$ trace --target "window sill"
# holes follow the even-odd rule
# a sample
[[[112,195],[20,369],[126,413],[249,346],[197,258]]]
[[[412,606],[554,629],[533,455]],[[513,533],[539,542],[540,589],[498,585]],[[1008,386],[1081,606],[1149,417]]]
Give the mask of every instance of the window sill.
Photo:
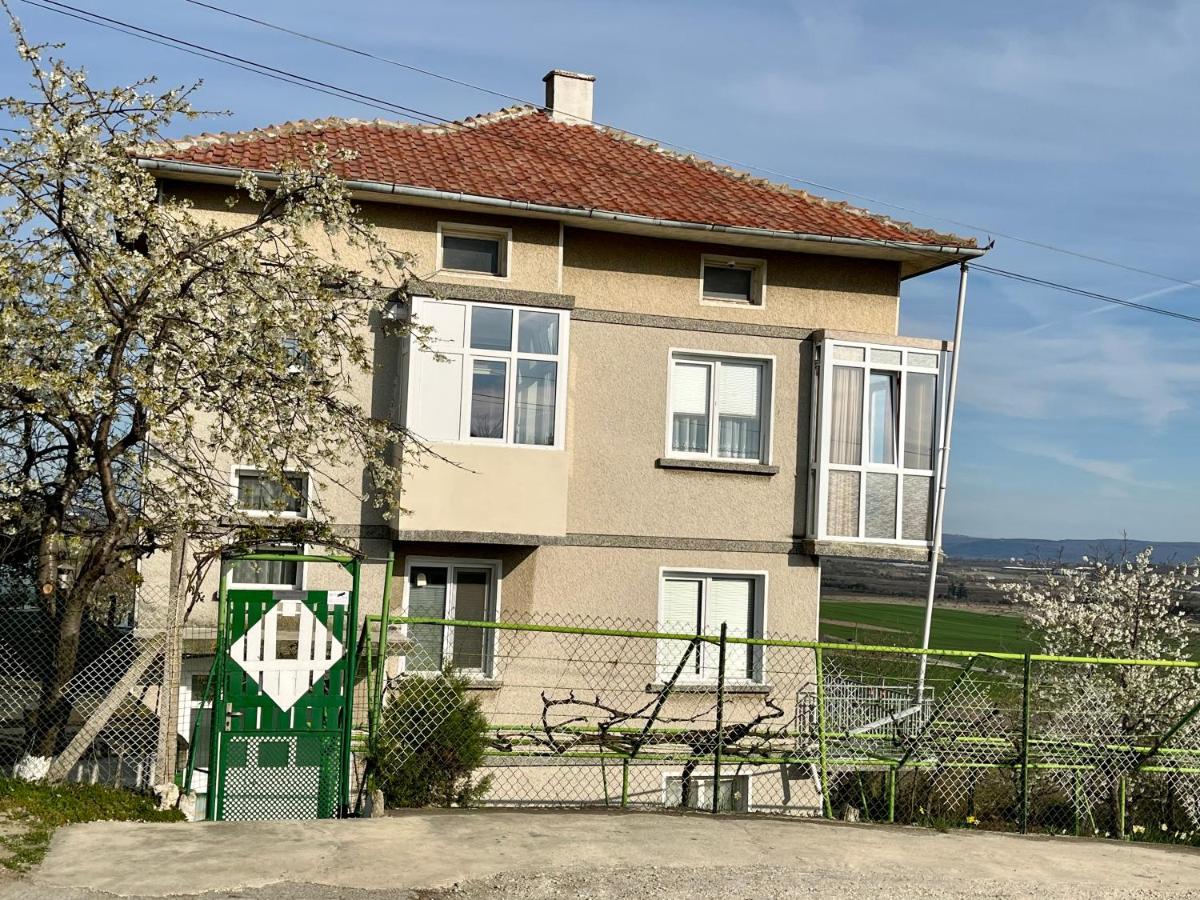
[[[724,684],[724,693],[728,695],[769,695],[773,689],[771,684],[757,683],[736,682]],[[688,694],[717,694],[717,686],[715,682],[708,683],[690,683],[684,684],[676,683],[672,689],[672,693]],[[660,693],[666,685],[662,683],[654,683],[646,685],[645,693]]]
[[[765,476],[772,476],[779,472],[779,466],[757,463],[739,462],[731,460],[707,459],[675,458],[663,457],[656,460],[656,467],[666,469],[694,470]]]
[[[489,677],[470,677],[465,687],[469,691],[496,691],[502,688],[503,683],[500,679]]]

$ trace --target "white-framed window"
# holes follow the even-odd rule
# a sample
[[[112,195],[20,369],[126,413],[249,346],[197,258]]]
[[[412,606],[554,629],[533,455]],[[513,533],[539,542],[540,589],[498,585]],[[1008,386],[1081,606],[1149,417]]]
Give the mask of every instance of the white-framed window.
[[[432,328],[425,350],[415,336],[410,338],[408,380],[407,426],[426,440],[454,441],[562,448],[565,428],[566,368],[569,317],[566,311],[418,297],[413,299],[413,324]]]
[[[818,538],[929,546],[932,539],[932,509],[936,485],[937,447],[943,401],[941,387],[946,355],[934,350],[826,339],[816,353],[815,458],[811,524]]]
[[[761,307],[765,305],[766,281],[766,261],[762,259],[704,254],[701,258],[701,274],[700,297],[702,304],[726,304]]]
[[[251,467],[234,467],[232,489],[236,505],[240,511],[251,516],[284,519],[306,518],[310,482],[303,472],[285,472],[282,481]],[[304,564],[298,561],[243,560],[235,562],[230,567],[229,586],[271,589],[302,589],[304,582]],[[303,554],[304,546],[292,543],[266,542],[251,548],[258,552]]]
[[[660,572],[659,626],[663,633],[718,636],[722,624],[726,625],[727,638],[762,638],[765,609],[766,575],[762,573],[699,571],[665,569]],[[739,643],[726,643],[725,680],[731,683],[760,683],[763,679],[762,647]],[[678,680],[683,683],[716,683],[719,671],[719,647],[705,641],[688,655]],[[685,656],[689,642],[681,639],[659,640],[658,649],[659,679],[664,683],[671,678]]]
[[[750,790],[750,775],[742,775],[722,776],[720,783],[719,810],[727,812],[749,812]],[[689,779],[689,794],[685,808],[704,810],[712,810],[712,793],[714,780],[712,775],[693,774]],[[663,785],[664,807],[673,808],[684,806],[682,773],[665,775]]]
[[[406,563],[404,609],[407,616],[493,622],[497,620],[500,600],[501,562],[494,560],[411,558]],[[406,628],[405,671],[411,673],[436,673],[448,666],[459,672],[486,677],[493,676],[495,667],[496,630],[492,629],[410,623]]]
[[[773,384],[773,358],[711,354],[673,349],[670,356],[667,453],[668,457],[707,458],[760,463],[769,463]]]
[[[438,247],[437,268],[442,271],[501,279],[508,278],[511,243],[511,229],[444,222],[439,222],[437,227],[438,233]]]
[[[257,516],[270,516],[282,518],[304,518],[307,514],[308,478],[302,472],[285,472],[282,481],[256,469],[247,467],[235,467],[233,474],[233,488],[237,508],[242,512]]]

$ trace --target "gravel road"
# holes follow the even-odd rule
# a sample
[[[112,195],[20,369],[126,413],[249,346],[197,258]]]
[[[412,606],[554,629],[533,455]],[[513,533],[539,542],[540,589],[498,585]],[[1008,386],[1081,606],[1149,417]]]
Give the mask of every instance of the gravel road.
[[[565,898],[685,900],[757,898],[884,898],[888,900],[973,897],[1075,900],[1200,897],[1200,850],[1094,840],[1038,837],[744,817],[532,811],[423,811],[370,820],[172,825],[100,822],[60,830],[45,863],[27,878],[0,881],[0,900],[97,900],[183,897],[210,900],[545,900]]]

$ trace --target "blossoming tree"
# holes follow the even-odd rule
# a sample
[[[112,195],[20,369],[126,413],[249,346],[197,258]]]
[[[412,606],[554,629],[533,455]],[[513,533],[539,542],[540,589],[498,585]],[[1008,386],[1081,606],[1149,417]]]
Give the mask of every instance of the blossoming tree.
[[[1044,653],[1057,656],[1190,660],[1200,632],[1182,608],[1186,593],[1197,586],[1200,570],[1184,564],[1165,571],[1153,563],[1151,547],[1131,558],[1095,563],[1094,567],[1060,575],[1047,575],[1042,582],[1029,581],[1002,586],[1006,597],[1020,606]],[[1048,672],[1042,691],[1052,693],[1061,712],[1077,708],[1082,701],[1096,707],[1095,714],[1110,717],[1121,733],[1129,735],[1154,734],[1169,728],[1200,699],[1200,672],[1194,669],[1168,669],[1139,666],[1105,666],[1061,665]]]
[[[318,488],[309,499],[312,537],[323,534],[322,484],[352,459],[367,466],[368,478],[343,487],[389,505],[399,494],[393,449],[404,436],[398,426],[363,409],[350,391],[352,379],[369,370],[369,322],[378,321],[389,291],[401,283],[407,259],[387,246],[348,197],[322,147],[263,181],[245,173],[228,200],[233,217],[179,199],[138,164],[138,156],[177,120],[195,118],[187,90],[156,90],[152,78],[128,87],[99,89],[45,47],[31,44],[13,19],[18,53],[30,68],[27,96],[0,101],[10,126],[0,139],[0,564],[23,567],[33,578],[53,643],[28,737],[27,755],[53,756],[70,709],[61,691],[76,669],[83,611],[107,579],[169,543],[174,532],[208,533],[214,543],[228,539],[228,530],[254,524],[240,518],[218,459],[245,461],[285,484],[284,468],[313,472]]]

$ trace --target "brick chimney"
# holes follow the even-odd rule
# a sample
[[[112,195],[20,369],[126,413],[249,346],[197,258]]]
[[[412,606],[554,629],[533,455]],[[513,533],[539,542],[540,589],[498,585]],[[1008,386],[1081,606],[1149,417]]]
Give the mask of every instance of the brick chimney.
[[[569,124],[590,124],[592,120],[593,106],[593,89],[595,77],[591,75],[555,69],[546,74],[543,80],[546,84],[545,107],[554,121]]]

